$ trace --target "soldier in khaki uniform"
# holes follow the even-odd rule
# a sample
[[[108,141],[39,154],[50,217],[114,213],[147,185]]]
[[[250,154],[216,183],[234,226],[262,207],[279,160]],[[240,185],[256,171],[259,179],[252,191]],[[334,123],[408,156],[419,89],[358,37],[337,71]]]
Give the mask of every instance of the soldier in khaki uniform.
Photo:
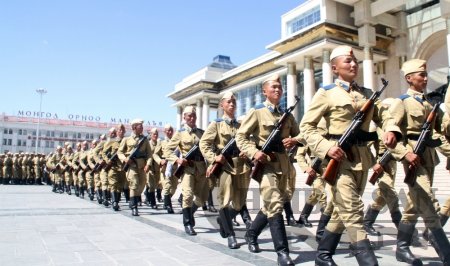
[[[160,176],[160,167],[158,163],[154,161],[152,156],[147,162],[147,184],[145,189],[144,194],[146,198],[145,203],[149,205],[153,209],[157,209],[156,199],[155,192],[159,184]],[[154,156],[154,151],[156,147],[161,145],[158,136],[158,132],[157,128],[153,128],[148,132],[150,137],[149,143]]]
[[[86,158],[87,166],[85,176],[86,176],[87,188],[88,194],[91,201],[93,201],[96,193],[95,186],[96,188],[96,182],[94,170],[95,166],[94,151],[98,144],[98,140],[92,140],[90,149],[86,151]],[[100,197],[97,193],[97,199],[99,204],[103,203],[100,201]]]
[[[4,166],[5,155],[4,154],[0,154],[0,184],[3,184],[4,172],[3,168]]]
[[[244,153],[240,152],[235,143],[225,154],[221,154],[222,149],[234,138],[240,125],[235,119],[236,99],[233,93],[227,91],[221,99],[220,104],[224,111],[223,117],[212,122],[210,124],[200,140],[200,148],[203,155],[210,165],[218,164],[222,168],[219,176],[217,176],[220,182],[218,194],[218,198],[220,206],[219,215],[217,221],[220,227],[221,236],[228,239],[228,248],[233,249],[238,248],[233,227],[232,220],[240,211],[246,201],[247,193],[250,180],[249,175],[250,168],[246,163],[246,157]],[[209,175],[210,178],[214,176]]]
[[[107,190],[107,175],[106,172],[95,168],[101,164],[101,158],[100,154],[103,149],[104,143],[105,145],[106,135],[102,134],[99,138],[98,142],[96,146],[92,151],[91,156],[92,156],[90,162],[92,162],[91,167],[93,171],[92,172],[94,179],[96,197],[99,204],[104,204],[105,206],[109,206],[108,196],[107,191],[104,196],[103,191]]]
[[[146,183],[146,176],[145,172],[147,169],[146,162],[151,157],[152,153],[149,142],[145,139],[142,143],[134,157],[130,159],[131,152],[143,138],[147,138],[143,134],[143,120],[139,119],[134,119],[131,123],[133,132],[131,136],[124,138],[119,145],[118,154],[119,159],[125,164],[129,165],[129,169],[126,173],[126,177],[129,183],[130,193],[130,206],[133,216],[138,216],[138,203]]]
[[[84,198],[84,192],[88,190],[88,184],[90,185],[92,184],[88,183],[87,176],[88,176],[87,172],[90,171],[90,170],[87,158],[88,154],[88,142],[84,140],[81,144],[81,150],[79,154],[79,161],[78,159],[80,169],[79,169],[78,173],[78,177],[80,189],[80,198]]]
[[[442,228],[440,220],[435,208],[436,202],[431,189],[433,180],[434,168],[439,162],[436,151],[431,142],[428,142],[421,157],[413,153],[413,149],[417,142],[418,137],[422,130],[422,126],[426,120],[428,115],[433,107],[427,100],[424,95],[428,80],[425,60],[413,59],[403,63],[402,70],[409,87],[406,93],[394,100],[390,108],[391,112],[402,131],[404,136],[404,140],[391,150],[393,155],[397,160],[402,160],[406,172],[410,166],[416,167],[416,174],[417,178],[414,186],[409,186],[409,191],[407,195],[407,204],[404,209],[402,218],[398,228],[396,257],[398,261],[401,261],[416,265],[422,264],[421,260],[413,255],[409,248],[418,217],[422,217],[427,228],[431,231],[430,239],[441,259],[445,265],[450,264],[450,246],[448,238]],[[432,125],[433,130],[432,135],[436,136],[437,132],[441,131],[441,124],[442,114],[438,108],[439,113]],[[441,150],[447,158],[450,156],[450,150],[441,148]]]
[[[164,156],[164,151],[166,147],[173,135],[173,128],[169,123],[164,126],[165,139],[159,142],[159,146],[158,144],[153,151],[153,161],[158,165],[160,172],[160,178],[162,181],[163,190],[162,192],[164,200],[164,207],[170,215],[174,213],[171,201],[171,196],[175,193],[178,183],[178,179],[173,175],[171,171],[167,175],[166,173],[168,162]]]
[[[3,169],[4,175],[3,184],[10,184],[11,181],[13,177],[13,162],[12,153],[10,152],[8,152],[5,157]]]
[[[51,191],[55,192],[64,193],[63,182],[63,169],[62,165],[63,161],[63,149],[61,146],[57,146],[56,151],[49,159],[50,160],[46,163],[51,172],[53,176],[52,178],[53,186],[53,190]]]
[[[358,86],[354,81],[358,73],[358,62],[353,53],[353,49],[348,46],[339,46],[332,51],[330,58],[333,72],[337,77],[334,83],[319,89],[314,96],[308,110],[302,120],[300,128],[307,144],[313,153],[321,159],[330,158],[339,161],[339,167],[335,183],[332,187],[332,196],[334,208],[331,220],[328,224],[319,245],[315,265],[335,265],[332,257],[339,242],[343,231],[347,229],[354,255],[360,265],[374,265],[378,263],[362,225],[364,206],[361,197],[367,181],[368,170],[374,159],[367,145],[370,140],[374,141],[378,137],[368,133],[371,120],[381,127],[383,121],[387,132],[383,138],[387,146],[395,147],[396,141],[395,131],[400,135],[400,130],[393,125],[393,120],[388,117],[384,121],[379,108],[379,99],[367,113],[355,140],[350,145],[348,152],[353,158],[352,162],[348,159],[344,150],[337,145],[339,139],[349,126],[357,111],[361,109],[373,92]],[[321,118],[325,119],[328,132],[326,138],[318,131],[318,124]]]
[[[72,176],[75,193],[75,194],[78,198],[80,194],[80,181],[78,177],[78,174],[81,169],[80,166],[79,160],[81,152],[81,144],[82,143],[78,142],[76,144],[76,150],[73,155],[72,157],[72,161],[70,162],[70,166],[72,170]]]
[[[202,129],[196,128],[196,119],[197,119],[195,107],[191,106],[187,106],[183,112],[183,118],[185,122],[184,126],[177,132],[174,135],[166,147],[165,153],[165,158],[173,163],[176,162],[179,167],[184,166],[184,171],[181,182],[183,198],[182,203],[183,222],[186,234],[191,235],[197,235],[193,227],[195,226],[194,214],[198,207],[202,205],[207,198],[208,192],[207,184],[205,176],[206,172],[206,165],[203,157],[199,149],[197,151],[189,161],[184,158],[194,145],[198,145],[199,142],[204,132]],[[182,157],[180,159],[175,153],[177,147],[181,153]]]
[[[71,166],[74,154],[73,151],[72,146],[66,146],[65,151],[63,158],[63,177],[65,181],[65,192],[69,195],[71,195],[72,191],[71,190],[71,186],[73,183],[73,179]]]
[[[117,128],[111,128],[109,132],[109,138],[105,144],[102,151],[101,155],[106,164],[105,171],[107,172],[109,189],[111,196],[112,206],[114,211],[118,211],[120,209],[119,204],[121,191],[122,191],[125,178],[125,173],[122,169],[122,165],[118,157],[118,150],[120,143],[124,137],[125,131],[126,131],[124,125],[120,124]]]
[[[270,154],[266,154],[260,151],[276,124],[283,115],[283,111],[279,105],[283,94],[283,89],[278,75],[273,75],[264,81],[262,85],[262,90],[266,100],[264,103],[260,104],[249,110],[236,134],[237,147],[248,157],[264,165],[261,174],[260,192],[263,203],[263,207],[259,212],[253,221],[245,236],[250,252],[260,252],[257,240],[259,235],[269,222],[273,243],[278,256],[278,265],[292,265],[294,264],[289,255],[289,249],[282,212],[283,212],[284,199],[288,178],[290,174],[289,167],[290,162],[288,156],[287,151],[299,142],[293,137],[299,134],[298,125],[293,116],[289,115],[280,131],[280,137],[276,140],[270,148]]]

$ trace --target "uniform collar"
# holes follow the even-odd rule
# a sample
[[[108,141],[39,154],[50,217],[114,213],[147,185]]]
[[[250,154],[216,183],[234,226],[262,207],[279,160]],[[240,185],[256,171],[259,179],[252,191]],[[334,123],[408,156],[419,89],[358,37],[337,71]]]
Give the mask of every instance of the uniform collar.
[[[222,117],[223,120],[229,125],[233,125],[237,124],[237,120],[235,118],[231,118],[225,114]]]
[[[190,133],[194,133],[198,130],[197,129],[196,127],[193,128],[189,127],[186,123],[184,126],[187,132],[188,131]]]
[[[280,113],[280,114],[284,112],[281,107],[280,105],[275,105],[266,100],[264,103],[264,105],[268,108],[271,113]]]
[[[409,88],[406,93],[407,94],[409,95],[418,101],[418,102],[423,103],[423,102],[428,100],[426,98],[424,94],[424,93],[419,92]]]

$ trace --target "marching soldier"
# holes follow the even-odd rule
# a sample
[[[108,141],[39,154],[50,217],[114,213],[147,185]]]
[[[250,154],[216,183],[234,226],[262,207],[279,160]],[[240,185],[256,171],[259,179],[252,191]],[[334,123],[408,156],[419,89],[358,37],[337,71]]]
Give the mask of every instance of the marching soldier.
[[[156,147],[161,145],[158,136],[158,132],[157,128],[152,128],[149,132],[150,137],[149,142],[152,152],[153,156],[147,161],[147,185],[144,194],[146,198],[145,202],[153,209],[157,209],[156,199],[155,192],[159,184],[160,176],[160,167],[158,163],[153,160],[154,155],[154,151]]]
[[[220,227],[220,233],[223,238],[228,238],[228,248],[233,249],[238,248],[233,227],[232,220],[241,210],[245,204],[250,180],[249,175],[250,168],[246,163],[247,158],[244,153],[240,152],[236,145],[231,145],[227,151],[221,152],[231,141],[235,141],[236,132],[240,125],[235,119],[236,99],[233,93],[227,91],[221,99],[220,106],[224,112],[223,117],[212,122],[210,124],[200,140],[200,149],[205,158],[212,166],[219,164],[223,171],[218,171],[219,176],[216,176],[220,181],[218,196],[220,206],[219,215],[217,221]],[[217,178],[211,175],[215,173],[210,173],[208,178]],[[211,166],[207,169],[211,172]]]
[[[5,157],[3,169],[4,175],[3,184],[10,184],[11,181],[13,177],[13,162],[12,153],[10,152],[8,152]]]
[[[202,129],[196,128],[196,119],[197,119],[195,107],[191,106],[186,106],[183,112],[183,118],[185,122],[184,126],[179,131],[175,133],[170,142],[168,143],[164,152],[166,159],[172,162],[178,164],[178,168],[182,167],[184,168],[184,172],[181,177],[182,194],[183,194],[182,204],[183,222],[186,234],[191,235],[197,235],[193,227],[195,226],[194,214],[198,207],[202,205],[207,198],[208,192],[205,175],[206,171],[206,164],[198,146],[198,144],[204,132]],[[194,147],[197,147],[196,152],[192,154],[191,158],[189,161],[183,157]],[[180,159],[175,153],[177,147],[181,153],[182,157]]]
[[[88,152],[89,154],[88,146],[88,142],[84,140],[81,144],[81,150],[79,154],[79,163],[80,169],[78,173],[78,177],[80,189],[80,198],[84,198],[84,192],[87,191],[89,195],[91,186],[92,188],[91,177],[88,177],[88,172],[90,172],[90,169],[88,161]]]
[[[110,206],[107,197],[107,193],[103,194],[103,191],[107,190],[107,184],[103,185],[103,183],[107,183],[107,177],[106,172],[95,168],[101,164],[101,159],[100,154],[103,148],[106,139],[106,135],[102,134],[99,138],[96,146],[92,149],[91,154],[90,160],[89,160],[92,171],[91,173],[94,177],[94,181],[96,197],[99,204],[103,204],[106,206]]]
[[[58,189],[59,193],[64,193],[63,184],[63,169],[62,165],[63,159],[63,149],[61,146],[57,146],[56,151],[49,160],[47,164],[47,165],[51,172],[53,176],[52,178],[53,186],[53,192],[57,192]]]
[[[125,180],[125,173],[122,169],[122,165],[118,158],[118,150],[120,143],[124,137],[125,131],[125,126],[122,124],[115,128],[111,128],[109,132],[109,138],[105,144],[102,151],[101,155],[106,164],[105,169],[107,173],[108,179],[109,190],[111,194],[112,203],[112,207],[114,211],[118,211],[120,209],[119,205],[120,197],[121,192],[123,188],[123,184]]]
[[[171,200],[172,195],[175,193],[178,183],[178,179],[171,172],[167,174],[166,173],[168,162],[164,156],[164,151],[166,147],[173,135],[173,127],[169,124],[164,125],[165,140],[159,141],[159,145],[156,146],[153,151],[153,162],[159,167],[160,175],[160,179],[162,179],[163,187],[163,192],[162,190],[163,197],[164,207],[170,215],[174,213]]]
[[[151,157],[152,153],[149,142],[143,134],[143,120],[139,119],[134,119],[131,123],[131,125],[133,132],[130,137],[123,138],[119,146],[118,152],[118,156],[122,163],[130,167],[126,173],[126,177],[129,183],[130,195],[130,206],[133,216],[138,216],[138,203],[146,183],[146,176],[145,172],[147,169],[146,162]],[[135,154],[132,154],[134,148],[136,150]]]
[[[242,122],[241,127],[237,130],[236,139],[238,148],[249,158],[264,165],[261,175],[261,181],[259,185],[261,195],[263,202],[263,207],[259,212],[253,221],[245,236],[250,252],[260,252],[259,246],[257,242],[257,238],[268,222],[275,249],[278,255],[278,265],[293,265],[294,263],[289,255],[289,250],[283,216],[284,194],[286,189],[289,172],[289,166],[290,162],[286,151],[299,143],[294,137],[299,134],[298,125],[291,113],[281,129],[280,136],[270,148],[272,153],[266,154],[260,150],[264,145],[279,119],[282,117],[283,113],[279,106],[283,93],[283,89],[278,75],[273,75],[264,81],[262,85],[263,94],[266,98],[265,102],[256,106],[250,110]]]
[[[372,92],[358,86],[354,82],[358,73],[358,62],[353,53],[353,49],[348,46],[339,46],[332,51],[330,58],[333,72],[337,77],[334,83],[319,89],[314,96],[308,110],[302,120],[300,128],[307,144],[315,155],[321,159],[330,158],[340,163],[336,178],[336,182],[332,187],[332,200],[334,208],[331,220],[328,224],[318,247],[318,253],[315,261],[316,265],[335,265],[332,258],[344,230],[347,229],[354,255],[360,265],[377,265],[377,260],[363,227],[363,217],[364,205],[361,198],[367,180],[368,170],[374,157],[367,146],[368,141],[377,139],[368,132],[371,119],[380,126],[382,122],[379,112],[379,101],[375,102],[374,107],[367,111],[365,118],[356,137],[349,146],[348,151],[349,159],[343,149],[337,145],[339,139],[351,123],[354,116],[366,103]],[[398,128],[394,126],[387,128],[393,123],[392,119],[386,119],[387,132],[383,139],[387,146],[395,147],[396,141],[396,136],[393,131],[400,133]],[[318,123],[324,117],[329,132],[325,138],[318,130]]]
[[[76,150],[73,155],[72,160],[70,163],[70,165],[72,169],[72,176],[75,193],[75,194],[78,198],[80,194],[80,181],[78,177],[78,174],[81,169],[80,166],[79,160],[81,152],[81,144],[82,143],[78,142],[76,144]]]
[[[421,260],[413,255],[409,248],[417,220],[420,215],[423,219],[426,226],[431,232],[430,239],[444,264],[450,264],[450,246],[449,241],[443,229],[434,205],[435,201],[431,188],[433,180],[434,169],[438,162],[438,158],[435,149],[436,145],[432,141],[428,140],[422,156],[417,155],[413,151],[424,124],[433,107],[427,100],[424,95],[428,81],[426,65],[426,60],[413,59],[406,62],[402,65],[402,70],[409,87],[406,93],[393,101],[390,110],[396,122],[400,127],[404,134],[404,142],[398,143],[395,149],[391,149],[393,156],[398,160],[402,160],[404,167],[406,173],[411,166],[416,169],[416,180],[414,186],[408,184],[409,190],[407,197],[408,200],[403,212],[403,215],[398,228],[396,257],[398,261],[406,262],[411,264],[418,265],[422,264]],[[436,120],[432,122],[432,135],[440,131],[441,114],[439,113]],[[443,150],[445,156],[450,157],[450,151]]]
[[[68,195],[71,195],[71,186],[73,182],[72,169],[71,170],[72,165],[72,162],[74,154],[71,146],[67,145],[65,149],[65,153],[63,157],[63,175],[65,182],[65,190]]]
[[[0,154],[0,184],[3,184],[4,172],[3,168],[4,166],[5,155],[4,154]]]

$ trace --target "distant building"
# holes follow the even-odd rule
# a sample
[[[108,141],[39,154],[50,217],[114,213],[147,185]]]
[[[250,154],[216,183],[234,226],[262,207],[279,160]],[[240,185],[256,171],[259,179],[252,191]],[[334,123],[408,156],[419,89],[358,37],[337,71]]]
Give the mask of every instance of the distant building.
[[[447,82],[449,64],[450,34],[450,1],[422,0],[309,0],[281,16],[281,38],[265,47],[270,51],[263,55],[239,66],[234,66],[228,56],[219,55],[213,59],[213,63],[185,78],[175,86],[175,90],[167,96],[176,102],[172,105],[177,108],[177,127],[181,125],[183,108],[187,105],[197,105],[197,125],[205,130],[210,120],[222,115],[217,106],[222,94],[232,90],[237,96],[237,116],[245,115],[250,108],[264,99],[261,92],[261,82],[268,76],[276,73],[280,75],[284,91],[282,105],[289,106],[295,101],[295,94],[302,99],[293,114],[299,122],[316,91],[322,84],[326,85],[334,82],[329,58],[331,50],[339,45],[345,44],[354,47],[356,57],[360,60],[359,84],[371,89],[381,88],[380,78],[388,79],[389,85],[381,97],[396,97],[405,91],[407,87],[400,70],[402,63],[411,58],[419,58],[428,60],[429,79],[428,86],[429,93]]]
[[[77,142],[97,140],[103,134],[107,134],[110,128],[117,125],[116,123],[108,123],[92,121],[79,121],[50,118],[40,118],[39,123],[39,134],[38,153],[48,153],[54,151],[58,145],[63,146],[65,142],[70,142],[74,148]],[[4,114],[0,114],[0,153],[9,152],[15,153],[18,152],[35,152],[36,148],[38,117],[14,116]],[[160,133],[160,137],[163,137],[163,127],[159,125],[153,125],[145,121],[144,130],[144,135],[149,130],[154,127],[158,128]],[[127,135],[131,135],[131,128],[129,124],[126,124]]]

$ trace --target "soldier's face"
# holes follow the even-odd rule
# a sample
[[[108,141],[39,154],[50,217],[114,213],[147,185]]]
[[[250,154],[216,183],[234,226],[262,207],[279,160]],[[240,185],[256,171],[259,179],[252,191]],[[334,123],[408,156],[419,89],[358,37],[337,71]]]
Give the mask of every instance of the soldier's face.
[[[264,84],[263,91],[264,96],[266,97],[268,101],[274,104],[278,104],[280,102],[283,92],[283,90],[281,84],[277,81],[269,81]]]
[[[412,89],[414,89],[417,91],[422,92],[426,90],[428,78],[427,76],[427,72],[423,71],[424,72],[417,72],[409,74],[406,76],[406,80]]]
[[[135,124],[133,128],[134,131],[136,135],[138,135],[142,134],[143,130],[143,125],[141,124]]]
[[[236,107],[236,100],[233,96],[233,98],[227,99],[223,99],[221,102],[222,107],[225,113],[229,116],[233,117]]]
[[[184,119],[186,123],[189,127],[194,128],[195,126],[196,120],[197,116],[196,118],[196,113],[192,112],[190,113],[185,113],[184,115]]]
[[[123,138],[125,134],[125,130],[119,129],[118,132],[118,136],[119,138]]]
[[[333,60],[334,64],[332,65],[332,69],[335,75],[337,75],[339,79],[349,82],[351,82],[357,77],[358,73],[358,64],[356,58],[353,56],[339,56]]]
[[[158,139],[158,132],[155,132],[151,134],[151,138],[154,142],[155,141]]]
[[[173,135],[173,128],[167,128],[169,129],[165,129],[165,131],[164,131],[167,138],[171,139]]]

